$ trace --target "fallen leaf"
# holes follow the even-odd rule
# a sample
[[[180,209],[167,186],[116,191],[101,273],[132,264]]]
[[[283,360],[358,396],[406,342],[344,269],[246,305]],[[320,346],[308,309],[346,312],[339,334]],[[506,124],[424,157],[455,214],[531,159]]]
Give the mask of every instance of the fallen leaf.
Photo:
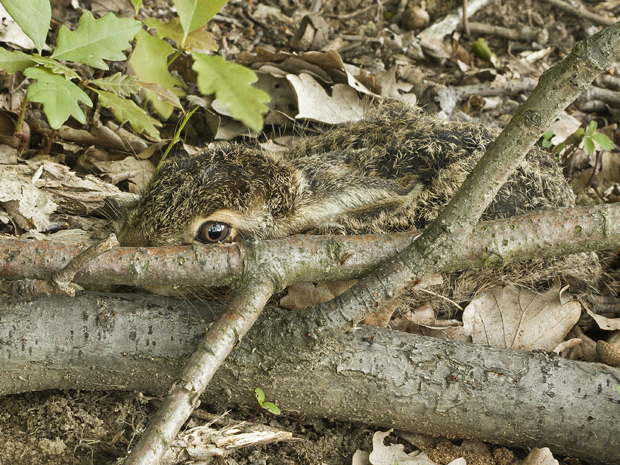
[[[620,318],[609,318],[598,315],[594,313],[586,307],[586,311],[595,321],[601,329],[606,330],[620,330]]]
[[[393,465],[397,463],[400,465],[435,465],[435,462],[431,461],[423,451],[416,451],[409,454],[404,453],[404,446],[401,444],[394,444],[387,447],[384,443],[384,439],[389,436],[392,430],[391,429],[385,432],[376,432],[373,436],[373,451],[370,453],[369,460],[372,465]]]
[[[299,76],[291,75],[287,76],[293,87],[297,96],[299,109],[296,119],[305,119],[328,124],[339,124],[362,120],[368,102],[359,98],[356,90],[347,85],[337,84],[333,86],[331,96],[327,94],[326,90],[310,75],[303,73]]]
[[[541,295],[530,290],[508,286],[480,293],[466,308],[463,315],[463,324],[472,328],[472,342],[497,347],[525,350],[540,350],[551,351],[559,345],[579,319],[581,312],[581,304],[572,301],[562,304],[560,297],[560,283],[557,279],[551,288]]]
[[[521,465],[558,465],[559,463],[553,456],[549,448],[536,448],[532,449],[526,458],[522,462],[521,460]]]

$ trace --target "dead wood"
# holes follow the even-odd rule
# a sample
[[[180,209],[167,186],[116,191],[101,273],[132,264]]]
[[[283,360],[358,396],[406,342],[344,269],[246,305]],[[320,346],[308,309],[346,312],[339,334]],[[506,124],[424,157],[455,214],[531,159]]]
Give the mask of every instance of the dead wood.
[[[516,351],[447,341],[371,327],[360,327],[335,339],[309,339],[298,325],[304,314],[269,308],[216,374],[203,398],[206,404],[255,406],[254,389],[259,386],[284,412],[331,418],[427,434],[474,438],[495,443],[525,447],[548,446],[558,454],[576,457],[595,463],[620,463],[620,436],[616,427],[620,370],[599,364],[569,361],[549,353]],[[73,299],[61,296],[18,302],[0,298],[0,334],[4,375],[0,380],[0,395],[54,388],[68,389],[135,390],[163,394],[180,375],[185,361],[204,335],[204,329],[221,316],[222,304],[142,295],[82,294]]]
[[[358,236],[295,236],[283,239],[263,241],[260,246],[241,243],[198,247],[118,248],[99,257],[84,267],[75,277],[75,282],[85,286],[117,284],[140,286],[154,285],[217,286],[229,285],[242,272],[244,259],[260,247],[261,261],[279,263],[287,269],[286,283],[332,281],[359,278],[402,251],[421,231],[406,233]],[[489,266],[502,266],[518,261],[615,248],[620,241],[620,204],[611,204],[586,207],[537,211],[523,215],[478,224],[459,250],[444,267],[444,272]],[[0,277],[9,280],[24,279],[46,279],[80,253],[83,249],[41,241],[12,241],[0,242]]]

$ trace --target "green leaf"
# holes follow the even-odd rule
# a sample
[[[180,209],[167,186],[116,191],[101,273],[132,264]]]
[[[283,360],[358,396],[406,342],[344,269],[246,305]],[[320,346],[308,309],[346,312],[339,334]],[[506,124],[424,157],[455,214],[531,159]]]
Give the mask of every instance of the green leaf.
[[[274,404],[270,402],[264,402],[260,405],[264,408],[270,411],[271,413],[275,415],[279,415],[281,412],[279,408]]]
[[[620,385],[617,386],[618,393],[620,396]]]
[[[143,30],[136,35],[136,45],[132,54],[129,60],[129,65],[136,76],[140,81],[159,84],[163,88],[171,90],[178,96],[184,95],[184,91],[177,88],[183,85],[182,81],[172,75],[169,71],[167,65],[167,57],[175,52],[172,46],[165,41],[152,36]],[[159,100],[154,92],[149,90],[145,90],[145,96],[151,103],[154,109],[162,119],[166,119],[170,116],[174,108],[173,106],[166,102]]]
[[[127,97],[138,92],[139,90],[139,86],[135,77],[136,76],[126,75],[119,72],[111,76],[90,81],[93,84],[106,91],[122,97]]]
[[[593,142],[591,137],[587,136],[586,135],[583,139],[584,150],[589,154],[593,153],[595,151],[595,147],[594,142]]]
[[[71,116],[84,125],[86,121],[85,115],[77,103],[80,101],[90,107],[92,107],[92,102],[86,94],[77,86],[70,81],[46,68],[29,68],[24,71],[25,75],[37,81],[29,84],[27,95],[28,100],[43,104],[44,110],[51,127],[57,129]]]
[[[131,0],[131,2],[134,7],[137,16],[142,4],[142,0]]]
[[[49,0],[0,0],[0,2],[14,21],[18,24],[24,33],[33,41],[40,54],[45,44],[51,19],[51,6]]]
[[[148,18],[143,21],[150,28],[156,29],[158,38],[167,38],[172,40],[180,47],[185,39],[184,49],[201,52],[216,51],[219,47],[217,43],[213,40],[213,35],[203,29],[198,29],[193,31],[185,38],[184,32],[178,16],[165,23],[163,23],[160,19]]]
[[[70,31],[65,25],[61,26],[58,37],[57,46],[52,56],[53,58],[83,63],[96,68],[107,70],[109,66],[102,60],[122,61],[126,59],[123,50],[130,48],[130,42],[141,29],[141,22],[128,18],[117,18],[114,14],[109,13],[97,21],[88,10],[81,16],[75,31]]]
[[[606,135],[601,133],[596,133],[591,136],[591,139],[595,141],[603,150],[605,150],[609,151],[613,149],[613,143],[611,139]]]
[[[229,0],[172,0],[176,7],[179,18],[184,31],[184,37],[187,37],[193,31],[197,29],[202,28],[214,17]],[[185,40],[183,40],[179,47],[185,47]]]
[[[60,74],[69,80],[74,79],[79,79],[80,77],[77,72],[65,65],[51,58],[33,54],[31,57],[32,60],[48,69],[55,74]]]
[[[263,403],[265,399],[265,396],[263,390],[260,388],[256,388],[255,390],[255,394],[259,404],[262,406]]]
[[[199,90],[204,94],[210,94],[215,93],[217,99],[230,110],[233,117],[241,121],[250,128],[257,131],[262,129],[264,121],[262,115],[269,110],[264,104],[270,100],[269,94],[250,85],[258,79],[252,70],[234,63],[230,63],[220,56],[210,56],[195,52],[193,54],[195,62],[192,68],[198,74],[197,81]]]
[[[597,122],[594,120],[592,120],[589,124],[584,135],[589,136],[593,135],[597,128]]]
[[[573,137],[579,139],[583,138],[586,134],[586,133],[585,129],[580,127],[568,138]]]
[[[18,51],[9,51],[0,47],[0,69],[4,69],[7,73],[12,74],[18,71],[22,71],[29,67],[33,66],[35,63],[28,54]]]
[[[155,119],[146,114],[144,110],[130,100],[118,97],[114,94],[101,90],[93,89],[99,96],[99,103],[103,106],[112,110],[117,120],[123,123],[128,122],[133,130],[140,134],[143,130],[148,135],[160,141],[159,133],[155,126],[161,126],[161,124]]]

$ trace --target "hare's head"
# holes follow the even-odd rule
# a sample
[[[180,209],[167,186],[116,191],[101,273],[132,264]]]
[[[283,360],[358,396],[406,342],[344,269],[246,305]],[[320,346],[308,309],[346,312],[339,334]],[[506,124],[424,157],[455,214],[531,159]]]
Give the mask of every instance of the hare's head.
[[[323,153],[319,155],[289,159],[246,146],[225,144],[206,151],[198,157],[168,162],[152,180],[139,203],[128,210],[119,234],[119,241],[126,246],[153,246],[221,243],[255,239],[278,238],[305,232],[381,232],[379,227],[372,227],[371,223],[379,225],[387,213],[398,211],[419,194],[421,187],[416,176],[406,175],[389,179],[359,167],[360,153],[348,151]]]
[[[119,234],[121,244],[129,246],[151,246],[205,244],[223,242],[232,242],[248,238],[265,238],[277,235],[277,222],[292,209],[300,188],[300,181],[297,174],[274,157],[246,146],[222,144],[215,149],[210,150],[195,158],[187,158],[167,162],[154,178],[144,193],[140,202],[128,210]]]

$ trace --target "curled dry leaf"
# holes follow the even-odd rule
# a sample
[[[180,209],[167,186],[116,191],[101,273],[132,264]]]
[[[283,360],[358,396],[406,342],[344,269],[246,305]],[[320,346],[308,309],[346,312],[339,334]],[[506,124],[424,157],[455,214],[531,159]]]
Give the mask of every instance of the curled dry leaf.
[[[594,313],[588,308],[586,307],[586,311],[596,322],[600,329],[607,330],[611,331],[620,330],[620,318],[609,318],[598,315]]]
[[[552,453],[549,448],[533,448],[525,459],[521,461],[521,465],[557,465],[559,462],[554,458]]]
[[[320,283],[300,283],[292,285],[287,288],[288,293],[280,300],[279,305],[283,308],[294,310],[301,310],[311,306],[318,305],[328,301],[341,294],[351,287],[357,281],[353,280],[332,282]]]
[[[354,121],[359,121],[364,115],[368,102],[359,98],[357,91],[348,85],[340,84],[333,85],[331,97],[325,90],[313,77],[303,72],[300,76],[291,75],[287,76],[297,95],[299,110],[298,119],[305,119],[328,124],[339,124]]]
[[[389,436],[392,430],[384,432],[376,432],[373,437],[373,450],[369,456],[369,463],[372,465],[393,465],[397,463],[400,465],[433,465],[436,463],[431,461],[424,452],[416,451],[409,454],[405,453],[403,444],[395,444],[387,446],[384,443],[385,438]]]
[[[581,304],[572,301],[562,304],[560,297],[560,281],[556,280],[552,288],[542,294],[521,288],[505,287],[484,292],[478,295],[466,308],[463,315],[463,324],[472,328],[472,342],[498,347],[526,350],[539,350],[552,351],[563,341],[570,330],[578,322],[581,312]]]

